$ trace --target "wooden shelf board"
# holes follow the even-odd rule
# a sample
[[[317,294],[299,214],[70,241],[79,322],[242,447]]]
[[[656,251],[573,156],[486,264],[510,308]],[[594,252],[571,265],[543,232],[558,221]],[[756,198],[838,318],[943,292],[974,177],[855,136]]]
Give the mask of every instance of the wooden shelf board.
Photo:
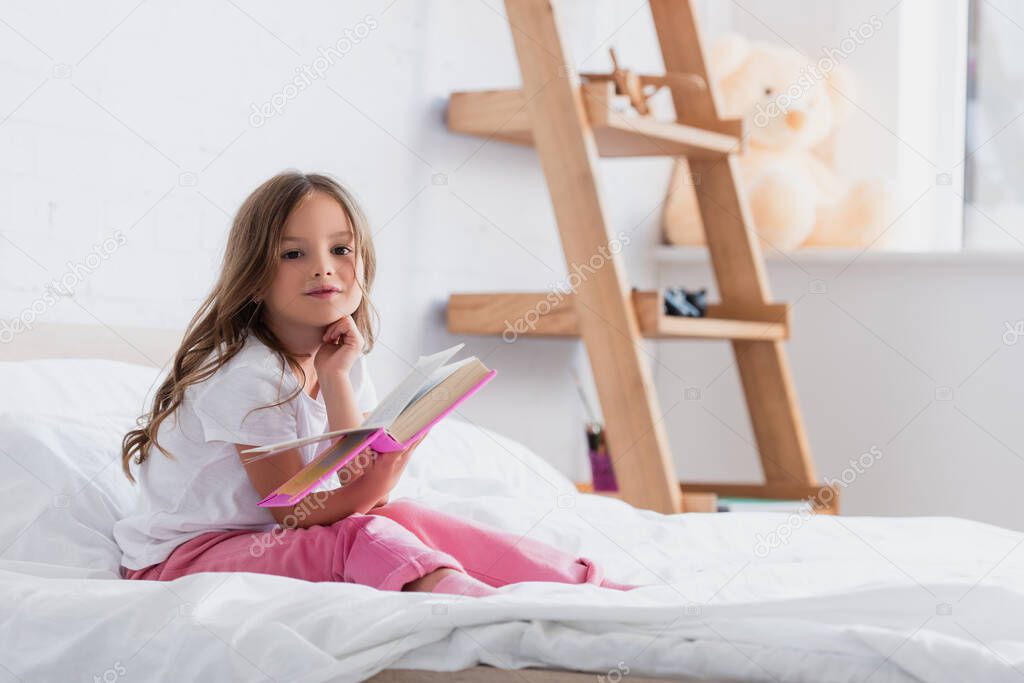
[[[742,140],[735,136],[677,123],[636,116],[629,117],[602,107],[603,99],[595,104],[588,99],[587,103],[591,118],[591,124],[600,157],[685,156],[695,159],[716,159],[741,150]],[[488,90],[453,93],[449,101],[448,127],[451,131],[527,145],[532,145],[532,127],[521,90]]]
[[[509,293],[470,293],[450,295],[447,310],[447,325],[450,332],[460,334],[498,335],[514,338],[521,336],[546,337],[579,337],[579,329],[574,293],[546,292]],[[657,291],[633,291],[633,303],[641,333],[644,337],[659,339],[716,339],[774,341],[787,339],[789,335],[788,308],[783,304],[768,304],[757,310],[734,310],[722,305],[708,306],[708,317],[696,318],[670,316],[663,314],[661,293]]]
[[[757,484],[717,483],[688,483],[680,482],[680,489],[684,494],[713,493],[725,497],[738,497],[774,500],[806,500],[811,501],[817,513],[838,514],[839,502],[839,490],[834,486],[827,484],[812,484],[770,482]]]
[[[684,511],[700,511],[697,507],[704,507],[709,500],[713,506],[709,511],[717,511],[717,500],[718,496],[762,499],[767,500],[808,500],[812,502],[815,512],[819,514],[838,514],[839,506],[839,490],[830,485],[768,483],[764,484],[708,483],[680,483],[680,488],[685,499],[691,503],[687,506],[684,502]],[[595,491],[591,482],[576,482],[575,486],[579,492],[622,499],[618,492],[606,491]],[[828,490],[828,494],[823,493]]]

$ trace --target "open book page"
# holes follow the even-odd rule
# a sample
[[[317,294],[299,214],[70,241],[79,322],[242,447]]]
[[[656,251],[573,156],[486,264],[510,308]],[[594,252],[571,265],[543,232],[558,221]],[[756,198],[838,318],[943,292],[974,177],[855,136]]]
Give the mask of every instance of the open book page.
[[[344,435],[361,431],[365,428],[363,426],[342,430],[337,430],[304,438],[263,445],[244,450],[242,453],[249,454],[249,453],[258,454],[244,459],[245,464],[255,462],[263,458],[279,454],[280,452],[300,447],[307,444],[329,439]]]
[[[350,459],[372,442],[374,448],[380,452],[393,452],[401,449],[416,436],[424,433],[495,376],[496,370],[490,370],[475,357],[435,369],[394,421],[387,426],[360,430],[354,434],[347,434],[331,444],[308,465],[257,504],[264,507],[293,505],[328,476],[346,465]]]
[[[463,366],[476,361],[475,357],[468,358],[445,365],[433,372],[427,380],[417,392],[409,401],[406,407],[415,403],[422,397],[445,380]]]
[[[461,343],[443,351],[427,356],[420,356],[412,372],[382,400],[362,425],[363,429],[378,427],[388,427],[415,398],[426,391],[423,387],[430,384],[434,375],[465,344]],[[434,384],[442,380],[441,376]]]
[[[357,430],[327,448],[301,470],[260,502],[261,505],[271,500],[279,499],[283,496],[291,500],[299,498],[309,492],[312,488],[343,467],[364,450],[374,436],[380,433],[380,430]]]
[[[428,428],[441,417],[454,410],[455,406],[481,386],[493,373],[476,358],[472,357],[463,361],[441,368],[438,373],[446,373],[445,377],[410,405],[387,429],[387,434],[400,444],[408,442],[423,430]]]

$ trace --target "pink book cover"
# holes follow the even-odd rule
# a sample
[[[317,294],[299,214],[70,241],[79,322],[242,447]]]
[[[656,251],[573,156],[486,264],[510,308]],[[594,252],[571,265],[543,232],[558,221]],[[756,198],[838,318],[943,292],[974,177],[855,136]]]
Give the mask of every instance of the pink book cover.
[[[281,507],[294,505],[304,498],[309,492],[350,462],[360,453],[370,448],[382,453],[386,453],[404,450],[497,375],[495,370],[490,370],[480,381],[455,401],[434,419],[403,443],[399,442],[383,428],[356,430],[340,437],[301,470],[257,503],[262,507]]]

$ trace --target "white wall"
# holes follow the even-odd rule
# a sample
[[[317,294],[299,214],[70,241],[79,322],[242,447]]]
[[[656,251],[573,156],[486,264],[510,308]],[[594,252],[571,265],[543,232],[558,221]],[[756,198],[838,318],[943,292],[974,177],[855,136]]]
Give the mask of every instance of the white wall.
[[[1024,528],[1024,515],[1017,490],[1024,475],[1024,431],[1020,417],[1024,394],[1019,378],[1024,371],[1024,336],[1007,333],[1007,325],[1024,331],[1024,308],[1017,293],[1024,289],[1024,258],[989,255],[857,255],[845,254],[770,259],[767,265],[774,298],[792,304],[792,337],[786,347],[818,477],[852,482],[842,489],[842,510],[851,514],[950,515],[968,517],[1019,529]],[[661,343],[656,373],[666,425],[681,477],[712,481],[759,481],[760,473],[732,354],[726,343]],[[663,284],[705,285],[714,280],[707,265],[689,258],[664,263]],[[850,463],[874,448],[882,454],[858,473]],[[700,400],[677,402],[687,386],[700,389]]]
[[[358,193],[374,224],[380,267],[374,298],[383,315],[381,342],[369,359],[379,386],[390,387],[417,356],[455,342],[443,327],[443,304],[450,291],[548,288],[567,274],[544,180],[533,151],[447,132],[443,118],[452,90],[517,87],[520,75],[502,3],[469,0],[428,3],[388,1],[308,4],[300,11],[271,2],[126,3],[87,9],[69,2],[56,23],[51,13],[33,5],[4,7],[0,31],[0,236],[0,320],[28,316],[41,321],[180,327],[187,322],[215,277],[230,218],[246,195],[259,183],[284,167],[329,171]],[[577,343],[567,341],[509,346],[496,338],[467,339],[470,350],[500,371],[500,379],[466,408],[466,417],[520,437],[578,478],[585,477],[581,415],[567,366],[580,355]],[[640,161],[609,166],[604,181],[630,190],[625,197],[606,202],[613,226],[634,232],[629,257],[646,260],[657,231],[657,207],[668,183],[667,160]],[[580,68],[604,68],[608,63],[604,41],[621,30],[649,34],[649,14],[632,7],[569,2],[567,39]],[[253,106],[267,102],[316,61],[320,51],[354,35],[353,45],[318,78],[264,122],[253,117]],[[659,68],[654,42],[632,40],[638,47],[620,45],[621,58],[649,71]],[[118,234],[126,241],[92,269],[79,266],[98,244]],[[74,295],[49,302],[45,287],[77,271]],[[633,268],[641,285],[654,282],[650,268]]]
[[[36,303],[39,321],[182,327],[214,279],[231,214],[256,184],[285,167],[329,171],[357,191],[374,223],[381,268],[374,296],[383,315],[381,343],[369,360],[379,386],[390,387],[416,355],[458,341],[443,330],[443,304],[448,292],[549,288],[566,274],[544,179],[532,150],[447,133],[442,115],[452,90],[515,87],[520,78],[503,6],[495,0],[452,0],[442,3],[386,1],[286,6],[270,2],[63,6],[59,23],[36,6],[5,7],[0,31],[0,277],[0,318],[17,318]],[[832,297],[935,378],[929,379],[823,299],[805,299],[798,306],[791,356],[820,474],[834,476],[847,457],[890,436],[933,396],[933,383],[957,384],[998,345],[1002,318],[1017,308],[1013,268],[875,267],[867,260],[829,290]],[[845,495],[849,513],[959,514],[1022,527],[1008,493],[1021,472],[1017,458],[950,408],[959,407],[1014,450],[1024,449],[1013,417],[1019,402],[1008,382],[1019,349],[1003,348],[965,384],[952,404],[934,404],[884,449],[885,459]],[[468,349],[499,370],[499,379],[462,411],[467,418],[520,438],[577,480],[587,476],[579,407],[568,369],[585,358],[577,342],[468,338]],[[734,381],[727,373],[702,394],[701,406],[680,404],[666,418],[680,472],[689,477],[746,478],[753,459],[748,445],[708,412],[748,437]],[[666,160],[622,160],[602,166],[601,184],[620,191],[605,198],[611,230],[632,236],[624,257],[635,284],[644,288],[658,281],[703,282],[700,269],[658,275],[652,257],[668,173]],[[605,69],[610,38],[624,63],[647,72],[661,69],[648,12],[639,3],[569,2],[567,40],[582,69]],[[661,346],[658,376],[664,409],[672,405],[680,380],[663,370],[670,366],[685,382],[707,383],[728,360],[724,345]],[[374,26],[319,78],[260,126],[251,125],[252,106],[267,102],[326,48],[365,24]],[[73,295],[48,304],[43,289],[115,233],[126,243],[82,275]],[[780,298],[796,299],[807,278],[772,267]]]

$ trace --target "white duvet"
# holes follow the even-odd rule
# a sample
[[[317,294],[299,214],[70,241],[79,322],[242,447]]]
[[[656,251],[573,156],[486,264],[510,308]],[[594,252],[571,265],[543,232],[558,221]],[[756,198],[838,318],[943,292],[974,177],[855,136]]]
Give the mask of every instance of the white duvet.
[[[601,562],[612,580],[651,585],[630,592],[548,583],[510,585],[488,598],[380,591],[355,584],[311,583],[254,573],[200,574],[169,582],[131,582],[116,578],[117,546],[111,546],[102,519],[123,504],[115,463],[98,443],[118,430],[38,416],[0,417],[0,492],[8,503],[0,528],[0,681],[262,681],[360,681],[385,668],[455,670],[482,663],[505,668],[539,667],[589,670],[612,682],[640,675],[788,681],[1024,681],[1024,535],[955,518],[792,517],[766,513],[657,515],[599,496],[575,495],[569,482],[517,443],[457,421],[434,429],[393,497],[409,496],[445,511],[527,535]],[[65,466],[46,470],[46,462],[63,458]]]

